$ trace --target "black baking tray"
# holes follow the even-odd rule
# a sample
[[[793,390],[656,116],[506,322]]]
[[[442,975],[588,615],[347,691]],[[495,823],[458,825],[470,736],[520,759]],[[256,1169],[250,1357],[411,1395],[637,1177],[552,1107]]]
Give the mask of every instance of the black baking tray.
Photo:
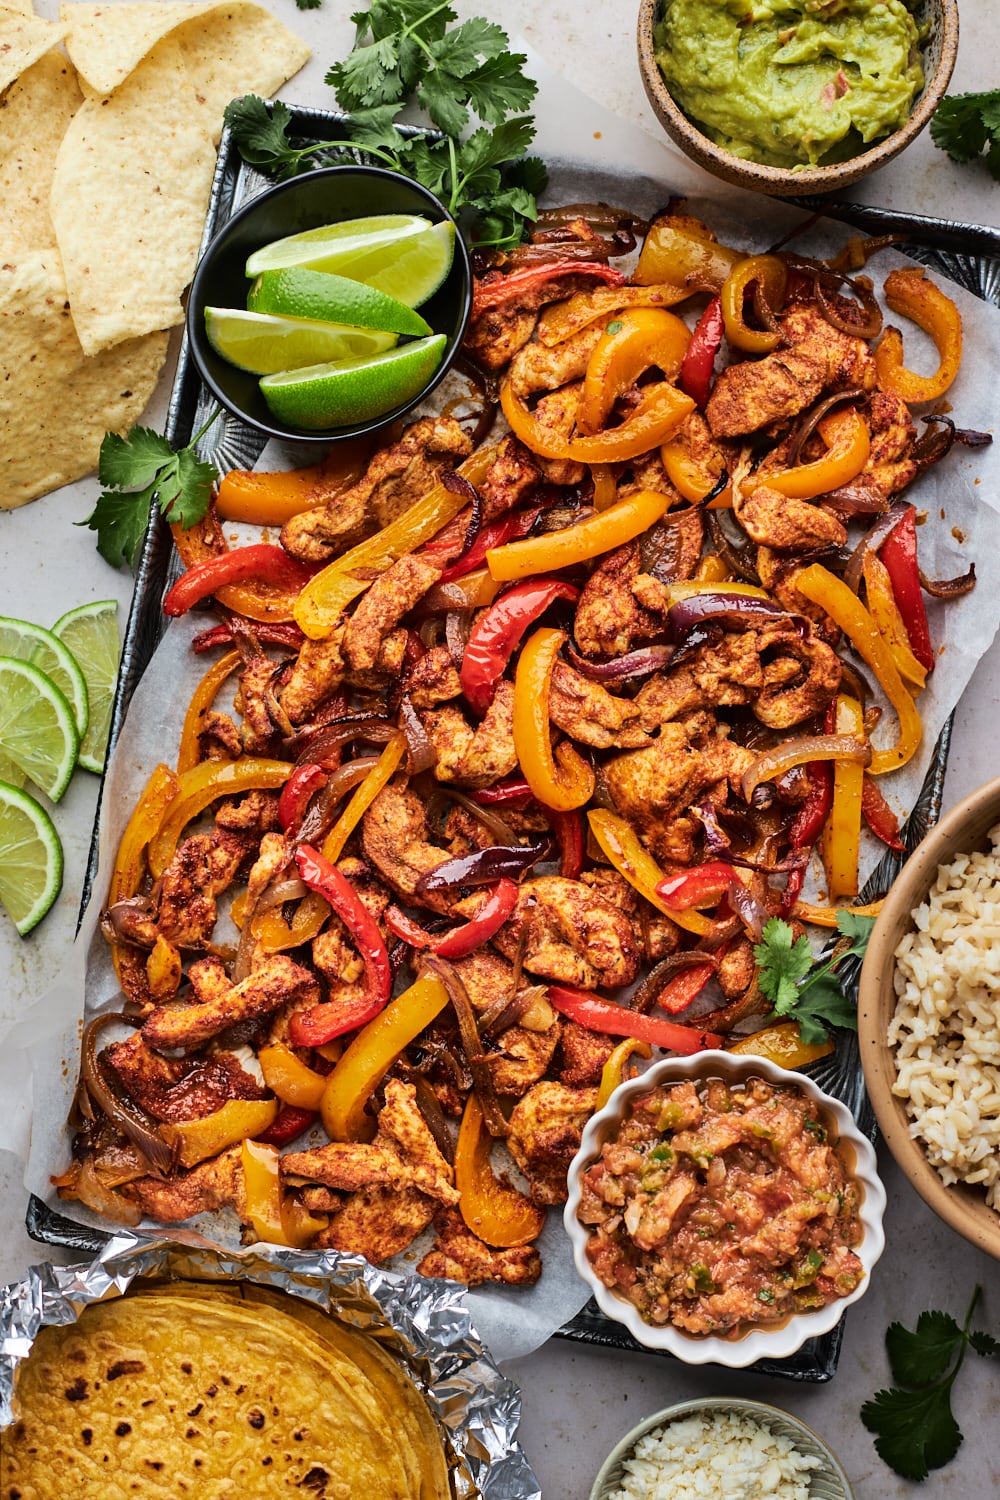
[[[1000,230],[917,215],[908,215],[834,199],[800,199],[797,206],[839,220],[868,235],[902,234],[906,254],[1000,307]],[[163,594],[181,570],[166,521],[155,507],[137,570],[136,586],[127,624],[110,730],[109,754],[117,740],[128,705],[164,631]],[[271,185],[271,181],[242,161],[228,129],[222,135],[201,249],[242,202]],[[834,1056],[808,1069],[819,1086],[844,1101],[861,1129],[874,1140],[876,1121],[865,1091],[856,1038],[847,1035]],[[186,445],[213,410],[214,402],[202,386],[183,335],[165,430],[172,446]],[[222,470],[254,467],[267,438],[228,413],[221,413],[199,443],[199,455]],[[758,1361],[751,1370],[800,1382],[825,1382],[836,1372],[844,1328],[843,1320],[830,1332],[808,1342],[791,1357]],[[25,1225],[32,1239],[90,1255],[99,1253],[112,1236],[72,1220],[31,1195]],[[903,832],[908,851],[914,848],[940,816],[951,731],[950,720],[938,741],[922,790]],[[592,1299],[555,1336],[615,1350],[650,1353],[619,1325],[605,1317]],[[335,112],[292,106],[289,134],[297,145],[344,141],[343,118]],[[888,852],[873,873],[862,895],[866,901],[886,893],[899,871],[905,855]],[[98,862],[99,801],[80,908],[81,917],[87,905]],[[288,467],[311,461],[311,452],[288,450]],[[855,960],[846,981],[855,994],[861,965]],[[350,158],[365,163],[365,153],[351,149]],[[664,202],[672,190],[664,183]]]

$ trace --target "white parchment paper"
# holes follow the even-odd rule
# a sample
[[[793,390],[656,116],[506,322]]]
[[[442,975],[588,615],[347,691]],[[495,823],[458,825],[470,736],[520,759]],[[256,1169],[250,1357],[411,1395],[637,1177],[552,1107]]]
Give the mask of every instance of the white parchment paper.
[[[687,195],[691,212],[709,221],[722,241],[749,249],[766,249],[806,217],[794,208],[717,183],[674,151],[594,104],[532,54],[531,68],[539,82],[537,151],[551,164],[550,202],[602,199],[650,215],[675,194]],[[920,753],[886,788],[891,801],[902,812],[915,802],[938,735],[1000,623],[1000,517],[999,512],[1000,446],[972,451],[957,447],[907,493],[929,519],[920,536],[922,566],[934,577],[963,573],[974,558],[979,582],[972,594],[945,607],[928,600],[932,636],[941,648],[936,669],[918,703],[926,731]],[[0,1039],[0,1144],[27,1159],[25,1186],[72,1217],[106,1228],[78,1205],[58,1203],[48,1180],[70,1159],[65,1122],[77,1078],[83,1010],[117,1009],[117,990],[93,904],[58,985]],[[202,622],[172,622],[134,698],[107,776],[102,815],[101,866],[94,888],[101,900],[119,835],[139,792],[157,762],[174,760],[183,712],[206,663],[189,650],[190,637]],[[540,1243],[545,1272],[536,1288],[473,1290],[468,1296],[477,1328],[498,1359],[518,1358],[534,1349],[579,1310],[589,1295],[574,1269],[558,1212],[552,1212]],[[1000,367],[1000,311],[958,288],[948,288],[962,309],[967,338],[961,372],[948,397],[957,420],[964,427],[992,430],[997,412],[995,371]],[[845,243],[847,228],[823,222],[795,242],[802,253],[828,254]],[[933,347],[908,326],[905,335],[907,363],[929,371],[937,364]],[[213,1241],[230,1249],[238,1242],[232,1228],[214,1220],[198,1226]],[[869,268],[879,286],[890,268],[906,258],[886,252]],[[882,734],[895,729],[891,711]]]

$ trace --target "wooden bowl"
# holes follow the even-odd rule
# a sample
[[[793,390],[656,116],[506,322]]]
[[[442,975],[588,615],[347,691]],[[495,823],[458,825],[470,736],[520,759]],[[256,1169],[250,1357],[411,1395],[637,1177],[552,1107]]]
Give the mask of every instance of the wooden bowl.
[[[903,1102],[891,1092],[896,1078],[894,1055],[886,1038],[896,1001],[893,983],[896,948],[911,924],[911,913],[926,898],[939,866],[950,862],[960,853],[987,847],[987,832],[1000,821],[1000,781],[999,777],[976,790],[949,812],[932,830],[909,857],[884,904],[870,938],[860,980],[858,1020],[860,1052],[865,1081],[880,1128],[892,1156],[929,1207],[954,1230],[977,1247],[1000,1261],[1000,1214],[988,1206],[982,1189],[963,1184],[947,1185],[911,1134]]]
[[[846,161],[813,168],[794,170],[759,164],[734,155],[710,140],[683,112],[673,98],[656,61],[653,30],[663,10],[663,0],[640,0],[637,34],[640,73],[649,102],[662,127],[687,156],[713,175],[740,187],[775,196],[795,196],[827,193],[842,189],[890,161],[921,133],[947,89],[956,59],[959,29],[958,0],[923,0],[914,14],[918,24],[929,27],[923,50],[925,82],[905,125]]]

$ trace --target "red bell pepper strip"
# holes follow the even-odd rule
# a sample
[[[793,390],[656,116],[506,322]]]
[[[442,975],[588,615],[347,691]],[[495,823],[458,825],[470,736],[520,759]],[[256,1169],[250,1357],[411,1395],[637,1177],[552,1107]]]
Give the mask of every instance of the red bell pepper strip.
[[[708,904],[727,893],[734,877],[733,866],[720,861],[712,861],[665,878],[656,885],[656,893],[670,909],[681,911]]]
[[[286,647],[293,651],[298,651],[306,639],[298,626],[291,622],[267,622],[255,621],[252,627],[253,633],[259,641]],[[222,645],[231,644],[234,638],[231,626],[227,621],[201,632],[192,639],[191,646],[195,653],[201,654]]]
[[[499,805],[531,800],[533,793],[525,778],[507,778],[488,787],[475,790],[470,793],[471,800],[482,806]]]
[[[307,762],[297,767],[282,788],[278,803],[277,816],[282,830],[286,832],[300,824],[311,798],[328,779],[329,771],[320,764]]]
[[[804,884],[805,876],[805,866],[790,870],[779,904],[779,914],[786,919],[792,911],[798,899]]]
[[[365,990],[354,999],[323,1003],[293,1016],[288,1029],[293,1046],[319,1046],[374,1019],[389,1000],[394,979],[385,944],[373,918],[352,886],[336,866],[306,843],[296,849],[296,861],[300,875],[307,886],[325,899],[344,923],[364,962],[366,979]]]
[[[254,1138],[259,1143],[279,1147],[283,1146],[303,1133],[317,1119],[317,1112],[291,1105],[285,1104],[266,1131]]]
[[[929,672],[934,669],[935,659],[918,570],[915,507],[909,506],[899,521],[882,543],[879,555],[889,574],[894,597],[905,625],[911,648],[918,661]]]
[[[579,589],[558,579],[538,578],[516,584],[502,595],[477,618],[468,638],[459,675],[465,697],[476,712],[484,716],[492,701],[497,684],[512,653],[527,629],[558,598],[576,601],[579,597]]]
[[[677,973],[666,985],[657,997],[656,1006],[672,1014],[676,1014],[684,1010],[697,996],[716,971],[716,966],[711,963],[693,965]]]
[[[792,849],[797,851],[811,846],[816,843],[832,807],[834,774],[832,762],[811,762],[807,764],[810,788],[806,798],[799,808],[789,830],[789,840]]]
[[[173,617],[183,615],[197,603],[225,585],[237,584],[253,579],[269,582],[293,593],[298,593],[316,572],[294,559],[278,545],[260,543],[239,548],[205,560],[186,571],[167,593],[163,603],[164,613]]]
[[[527,535],[540,513],[541,507],[512,511],[483,526],[469,551],[445,568],[439,581],[443,584],[453,581],[484,565],[487,551]],[[425,547],[424,553],[431,558],[452,553],[460,546],[468,527],[468,512],[464,512]]]
[[[715,360],[722,343],[724,331],[724,324],[720,296],[715,296],[709,301],[697,323],[681,365],[678,381],[681,388],[702,408],[706,405],[710,392]]]
[[[722,1049],[725,1040],[719,1035],[633,1011],[596,995],[564,986],[548,986],[549,1003],[561,1014],[590,1030],[606,1034],[632,1037],[680,1053],[688,1054],[707,1049]]]
[[[577,880],[583,868],[584,854],[583,826],[579,810],[563,812],[550,810],[547,815],[552,825],[560,851],[560,875],[566,879]]]
[[[386,924],[393,933],[415,948],[425,949],[446,959],[459,958],[473,951],[494,935],[508,918],[516,903],[518,887],[514,881],[503,878],[494,887],[481,909],[473,918],[444,933],[432,934],[428,932],[394,905],[390,905],[385,914]]]
[[[575,262],[571,260],[555,260],[537,266],[529,267],[495,279],[476,280],[474,286],[472,318],[476,319],[486,311],[519,301],[526,295],[533,295],[538,287],[549,281],[566,276],[582,277],[602,281],[609,285],[621,285],[625,279],[623,273],[602,262]]]
[[[888,804],[875,779],[865,773],[863,777],[861,807],[862,815],[872,833],[892,850],[905,853],[906,846],[900,837],[898,817]]]

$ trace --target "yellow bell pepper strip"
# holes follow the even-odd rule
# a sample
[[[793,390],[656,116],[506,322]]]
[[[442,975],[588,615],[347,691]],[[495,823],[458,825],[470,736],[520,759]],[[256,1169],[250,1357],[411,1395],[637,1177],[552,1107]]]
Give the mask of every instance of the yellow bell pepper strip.
[[[271,472],[231,470],[219,480],[216,497],[216,511],[222,520],[279,527],[301,512],[327,503],[362,478],[371,446],[370,441],[362,439],[336,442],[324,460],[317,464],[294,470]]]
[[[256,943],[266,954],[290,950],[312,940],[322,929],[329,915],[329,904],[314,892],[310,892],[297,905],[289,921],[285,920],[278,909],[271,909],[252,918],[253,935]]]
[[[730,249],[711,238],[705,226],[699,226],[705,233],[699,233],[695,227],[696,221],[679,217],[665,219],[653,225],[646,237],[633,279],[640,285],[665,283],[682,288],[689,293],[700,290],[718,293],[734,267],[744,258],[742,252]]]
[[[727,341],[734,347],[750,353],[766,353],[776,348],[781,338],[781,333],[752,329],[745,323],[744,302],[747,292],[756,283],[770,308],[774,311],[780,310],[784,300],[787,281],[787,267],[778,257],[767,255],[747,257],[734,266],[721,290],[722,311]]]
[[[938,368],[932,376],[920,376],[903,366],[903,334],[894,327],[887,327],[875,350],[876,377],[880,389],[896,395],[909,404],[937,400],[949,389],[959,370],[962,352],[962,319],[956,304],[927,277],[922,268],[908,267],[891,271],[886,279],[884,290],[887,304],[893,312],[907,316],[933,338],[939,357]]]
[[[108,895],[108,905],[112,905],[137,893],[146,869],[146,848],[159,829],[167,812],[178,795],[180,787],[180,780],[166,765],[160,764],[153,771],[127,824],[118,847]]]
[[[885,748],[873,748],[869,769],[874,776],[899,768],[910,760],[921,742],[922,724],[912,698],[900,676],[891,653],[870,613],[845,583],[819,564],[813,564],[793,574],[794,586],[813,602],[821,606],[847,636],[854,647],[872,670],[898,717],[899,732],[896,744]]]
[[[354,547],[312,577],[302,590],[295,603],[294,618],[306,636],[316,640],[326,638],[335,629],[346,606],[367,588],[374,574],[384,572],[402,556],[427,542],[462,510],[468,502],[464,494],[449,490],[443,483],[438,483],[385,528]],[[456,471],[473,485],[480,483],[493,463],[496,447],[477,450]]]
[[[901,676],[918,694],[926,684],[927,671],[912,651],[906,626],[897,604],[889,572],[879,556],[869,548],[863,560],[863,575],[866,587],[867,606],[890,651]]]
[[[598,463],[591,465],[591,477],[593,485],[593,500],[594,508],[599,512],[607,509],[614,504],[617,498],[617,484],[612,465]]]
[[[729,570],[723,559],[715,554],[708,554],[701,561],[696,572],[694,581],[704,585],[716,585],[728,579]]]
[[[546,1210],[533,1202],[509,1182],[494,1175],[490,1160],[493,1138],[484,1128],[483,1112],[475,1092],[471,1092],[467,1099],[455,1151],[455,1184],[460,1194],[459,1209],[466,1226],[481,1240],[498,1249],[529,1244],[539,1236],[546,1220]]]
[[[644,286],[599,287],[577,293],[564,301],[551,304],[543,311],[536,328],[537,339],[547,347],[556,347],[592,323],[611,317],[623,308],[648,307],[668,308],[688,298],[691,294],[687,288],[665,284]]]
[[[149,845],[149,868],[155,879],[159,879],[173,855],[179,838],[185,826],[215,800],[253,789],[272,789],[283,785],[295,768],[291,762],[252,757],[245,757],[234,762],[202,762],[185,772],[178,780],[178,792],[168,807],[160,827]]]
[[[278,1113],[279,1103],[277,1099],[259,1100],[236,1099],[227,1101],[220,1109],[200,1119],[160,1125],[161,1133],[175,1152],[179,1165],[187,1168],[215,1156],[235,1143],[259,1135],[271,1125]]]
[[[388,741],[377,762],[365,778],[356,788],[349,802],[324,840],[322,848],[323,858],[332,863],[339,859],[351,834],[378,794],[388,782],[399,766],[406,752],[406,738],[400,733]]]
[[[826,874],[828,893],[832,901],[856,895],[858,891],[862,793],[864,770],[861,765],[845,761],[839,761],[834,764],[832,805],[821,837],[820,850]],[[836,702],[835,733],[861,740],[865,734],[863,710],[860,703],[848,694],[839,693]]]
[[[605,1063],[602,1070],[595,1107],[595,1111],[602,1109],[616,1088],[624,1081],[626,1066],[633,1055],[648,1059],[652,1056],[650,1044],[633,1038],[627,1038],[617,1045]]]
[[[376,1018],[354,1037],[328,1077],[321,1104],[321,1115],[325,1129],[332,1140],[344,1142],[371,1139],[376,1124],[365,1108],[372,1093],[404,1048],[439,1015],[449,1002],[447,990],[436,976],[424,974],[386,1006]]]
[[[762,1056],[779,1066],[792,1069],[800,1068],[831,1054],[834,1050],[834,1042],[829,1036],[822,1042],[807,1044],[801,1038],[798,1024],[794,1019],[767,1026],[748,1036],[741,1038],[726,1049],[738,1055]]]
[[[770,597],[764,589],[758,586],[738,581],[718,581],[700,578],[687,580],[667,585],[668,607],[690,598],[702,595],[719,594],[731,594],[737,596],[766,599]]]
[[[210,710],[222,685],[231,674],[243,666],[243,657],[237,649],[228,652],[210,667],[201,680],[192,696],[185,717],[182,729],[178,756],[177,771],[181,774],[193,768],[201,759],[199,736],[205,714]]]
[[[768,475],[761,481],[748,481],[752,488],[759,482],[789,498],[811,499],[831,491],[855,478],[865,466],[870,452],[870,432],[861,414],[853,407],[831,412],[818,423],[818,430],[829,451],[820,459]]]
[[[608,509],[573,526],[532,538],[527,538],[487,551],[487,562],[491,575],[501,581],[517,580],[559,570],[601,555],[640,535],[664,515],[669,505],[669,497],[660,491],[642,490],[617,502]]]
[[[173,997],[179,988],[182,977],[182,965],[179,951],[159,933],[146,961],[146,974],[151,998],[158,1004],[164,1004]]]
[[[852,915],[877,917],[881,911],[884,903],[884,897],[872,903],[843,907],[821,906],[798,900],[792,909],[791,917],[826,928],[837,928],[837,918],[843,912],[848,912]]]
[[[663,309],[641,308],[624,311],[610,322],[595,346],[588,363],[577,420],[578,434],[594,434],[604,427],[617,399],[648,369],[658,367],[666,380],[673,380],[680,370],[691,336],[686,324],[674,314]]]
[[[639,456],[660,444],[675,432],[695,408],[694,401],[675,387],[665,382],[659,382],[644,388],[644,398],[621,426],[587,436],[561,438],[535,418],[526,405],[512,390],[509,377],[500,386],[501,407],[512,430],[532,452],[542,457],[575,459],[588,464],[626,461]]]
[[[592,993],[563,986],[550,985],[547,992],[550,1004],[561,1014],[590,1030],[612,1035],[632,1037],[681,1054],[689,1054],[708,1049],[721,1049],[725,1039],[719,1035],[637,1012]]]
[[[660,446],[660,457],[668,479],[681,496],[693,504],[709,503],[714,508],[724,508],[732,505],[732,490],[724,470],[714,474],[702,468],[691,456],[686,446],[676,438]]]
[[[328,1223],[328,1219],[313,1217],[292,1199],[287,1199],[282,1190],[280,1175],[280,1154],[276,1147],[251,1140],[244,1140],[241,1149],[241,1164],[243,1172],[246,1216],[260,1242],[300,1249],[305,1248]]]
[[[318,1072],[301,1061],[293,1051],[282,1043],[273,1043],[259,1049],[258,1058],[264,1080],[270,1090],[284,1103],[309,1111],[318,1111],[329,1076]]]
[[[685,930],[701,936],[712,930],[712,921],[695,911],[676,911],[669,908],[656,890],[665,877],[664,872],[642,844],[631,825],[622,817],[609,809],[595,808],[587,812],[589,828],[599,847],[617,871],[655,908]]]
[[[549,712],[551,675],[560,650],[567,637],[566,632],[542,626],[523,645],[516,670],[513,713],[513,734],[515,749],[521,770],[537,800],[557,811],[568,811],[584,805],[593,794],[595,783],[594,771],[572,746],[564,742],[559,748],[559,764],[553,756]]]

